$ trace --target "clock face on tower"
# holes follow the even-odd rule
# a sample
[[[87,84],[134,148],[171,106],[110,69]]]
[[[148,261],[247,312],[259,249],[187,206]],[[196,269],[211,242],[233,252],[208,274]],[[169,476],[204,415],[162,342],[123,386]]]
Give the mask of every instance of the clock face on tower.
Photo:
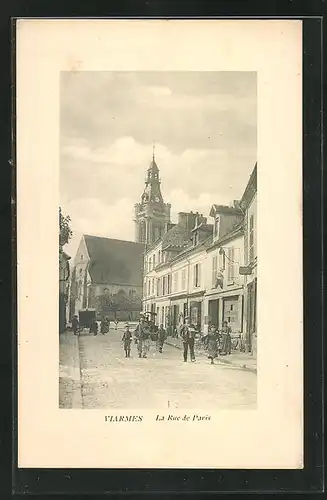
[[[158,196],[156,196],[155,199],[156,202],[158,203],[160,200]]]

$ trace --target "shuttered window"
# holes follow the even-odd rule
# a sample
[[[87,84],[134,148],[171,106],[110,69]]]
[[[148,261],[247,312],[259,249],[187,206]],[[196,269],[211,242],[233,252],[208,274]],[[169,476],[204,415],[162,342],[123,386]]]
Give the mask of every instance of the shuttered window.
[[[181,289],[182,291],[186,289],[186,270],[184,269],[182,270],[181,279]]]
[[[195,264],[194,268],[193,281],[194,287],[198,287],[200,286],[201,278],[201,265],[199,264]]]
[[[214,256],[212,259],[212,287],[214,287],[216,286],[217,272],[217,256]]]

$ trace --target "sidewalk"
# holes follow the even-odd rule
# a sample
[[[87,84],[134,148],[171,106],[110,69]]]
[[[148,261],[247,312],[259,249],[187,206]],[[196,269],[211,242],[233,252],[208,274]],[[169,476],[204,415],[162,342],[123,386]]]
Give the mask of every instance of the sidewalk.
[[[248,353],[241,353],[237,351],[229,355],[220,356],[216,358],[216,362],[221,363],[228,364],[257,374],[257,358]],[[171,346],[179,349],[183,349],[183,344],[181,339],[177,338],[168,337],[165,343]],[[195,354],[202,356],[208,356],[204,348],[195,347]]]
[[[72,409],[80,409],[83,407],[81,390],[80,369],[78,337],[71,332],[67,332],[60,335],[59,341],[60,345],[59,352],[59,408]]]

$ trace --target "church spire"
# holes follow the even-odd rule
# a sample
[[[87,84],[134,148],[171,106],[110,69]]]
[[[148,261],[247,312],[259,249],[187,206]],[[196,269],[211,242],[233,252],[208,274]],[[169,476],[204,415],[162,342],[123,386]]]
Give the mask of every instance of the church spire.
[[[153,141],[153,160],[155,163],[155,141]]]

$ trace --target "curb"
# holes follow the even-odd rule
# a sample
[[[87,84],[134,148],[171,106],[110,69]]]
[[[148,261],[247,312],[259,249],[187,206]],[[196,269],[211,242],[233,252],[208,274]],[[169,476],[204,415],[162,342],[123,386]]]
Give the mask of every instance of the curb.
[[[257,369],[255,368],[248,367],[246,364],[242,365],[237,364],[227,359],[223,359],[219,358],[219,362],[233,366],[242,369],[246,371],[253,372],[251,373],[257,374]],[[175,344],[171,342],[167,342],[167,340],[165,343],[170,346],[174,347],[181,350],[183,348],[179,345]],[[205,354],[201,353],[202,356]]]
[[[79,381],[76,381],[76,388],[75,388],[72,400],[72,409],[83,409],[84,405],[83,406],[82,385],[82,381],[81,362],[80,358],[79,339],[79,335],[77,335],[76,338],[76,343],[75,341],[77,352],[77,362],[78,366],[76,366],[76,369],[78,369],[79,375]]]

